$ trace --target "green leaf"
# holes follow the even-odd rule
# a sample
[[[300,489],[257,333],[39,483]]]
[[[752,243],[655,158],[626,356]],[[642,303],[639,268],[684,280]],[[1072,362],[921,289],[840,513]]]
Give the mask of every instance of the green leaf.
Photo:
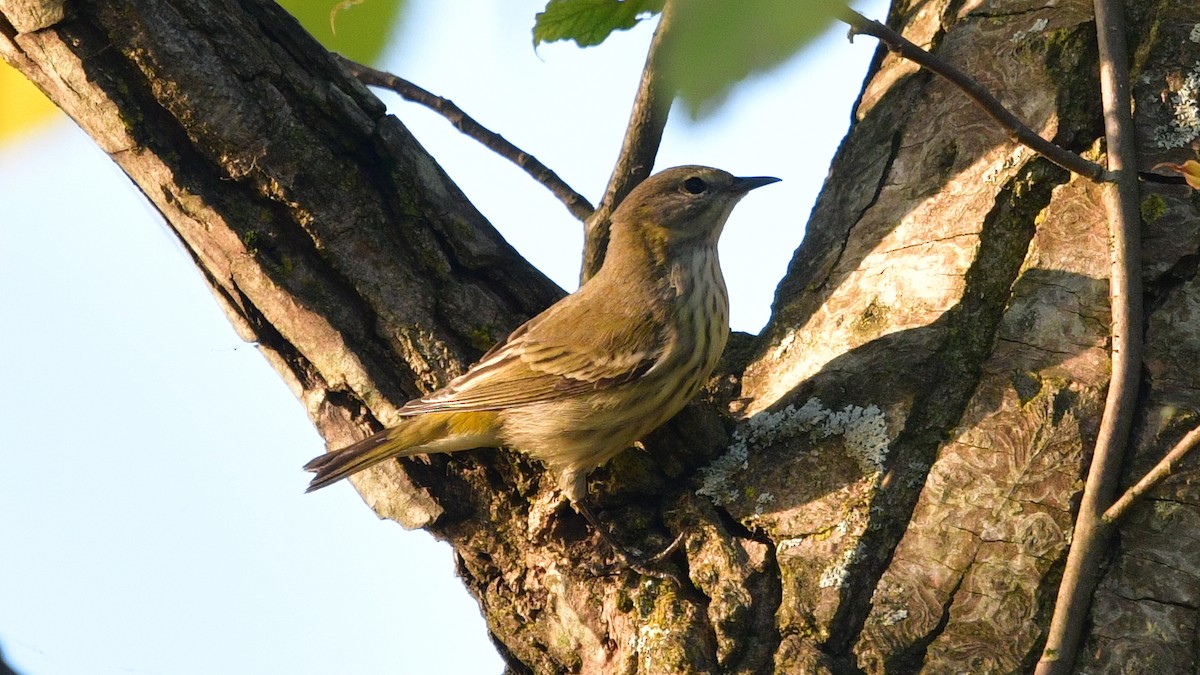
[[[752,74],[764,72],[784,62],[826,30],[834,20],[836,11],[847,4],[841,0],[679,0],[673,40],[665,62],[666,75],[677,88],[693,117],[698,117],[711,113],[727,96],[732,87]]]
[[[299,20],[302,25],[327,48],[358,62],[370,63],[379,57],[403,12],[405,0],[277,0],[280,5]]]
[[[543,12],[536,14],[533,32],[534,47],[544,42],[552,42],[562,40],[572,40],[582,47],[594,46],[604,41],[613,31],[629,29],[651,14],[662,10],[662,0],[549,0]]]

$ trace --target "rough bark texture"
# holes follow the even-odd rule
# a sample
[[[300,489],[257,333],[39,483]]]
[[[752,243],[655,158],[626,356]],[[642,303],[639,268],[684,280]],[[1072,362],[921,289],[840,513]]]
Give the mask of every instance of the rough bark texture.
[[[686,544],[670,561],[689,582],[682,588],[626,572],[604,573],[611,558],[578,516],[563,508],[538,466],[513,453],[488,451],[389,464],[353,479],[377,513],[448,539],[511,672],[1016,672],[1027,670],[1039,655],[1108,378],[1107,234],[1098,189],[1013,146],[951,87],[887,55],[874,64],[845,141],[761,337],[736,336],[703,402],[647,441],[650,453],[628,452],[594,475],[594,502],[630,545],[652,550],[683,530]],[[512,328],[561,294],[504,243],[399,123],[275,5],[257,0],[0,0],[0,55],[37,83],[121,165],[175,229],[244,338],[255,341],[296,392],[331,445],[339,447],[388,422],[403,401],[444,381]],[[979,78],[1036,128],[1077,151],[1101,152],[1093,24],[1089,2],[938,2],[896,4],[890,23]],[[1200,653],[1200,495],[1192,460],[1123,523],[1086,627],[1078,672],[1194,673]],[[1147,356],[1131,481],[1195,424],[1200,404],[1200,223],[1195,196],[1181,188],[1159,186],[1144,192]],[[1130,0],[1137,111],[1144,167],[1181,158],[1200,131],[1200,6],[1171,0]]]

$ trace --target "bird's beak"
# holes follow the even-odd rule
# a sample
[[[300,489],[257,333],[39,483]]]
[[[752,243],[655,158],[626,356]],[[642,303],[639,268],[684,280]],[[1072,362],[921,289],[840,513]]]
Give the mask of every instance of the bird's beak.
[[[760,176],[758,177],[735,177],[731,186],[731,191],[735,194],[742,195],[756,188],[760,187],[780,181],[781,179],[774,177]]]

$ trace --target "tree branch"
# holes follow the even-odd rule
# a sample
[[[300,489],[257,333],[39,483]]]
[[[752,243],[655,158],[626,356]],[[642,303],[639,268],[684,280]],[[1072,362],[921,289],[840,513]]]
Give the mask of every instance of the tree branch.
[[[1026,125],[985,88],[968,75],[949,63],[916,45],[882,23],[869,19],[847,7],[841,13],[840,19],[851,26],[851,34],[865,34],[877,38],[892,51],[943,77],[955,85],[1008,132],[1013,140],[1035,151],[1060,167],[1084,176],[1094,181],[1101,181],[1110,179],[1103,167],[1042,138],[1038,133]]]
[[[500,135],[484,127],[450,100],[436,95],[396,75],[361,64],[340,55],[335,55],[339,62],[355,77],[366,85],[384,88],[396,93],[406,100],[422,105],[442,115],[457,129],[518,166],[557,197],[578,220],[585,221],[593,214],[594,209],[588,200],[573,189],[554,172],[533,156],[525,152]]]
[[[1111,506],[1102,515],[1102,524],[1109,528],[1117,524],[1137,501],[1172,473],[1177,464],[1200,443],[1200,426],[1187,433],[1139,482],[1131,487]]]
[[[1102,518],[1116,491],[1136,400],[1141,364],[1141,321],[1140,220],[1136,166],[1136,144],[1131,109],[1124,18],[1119,0],[1094,0],[1100,63],[1100,81],[1105,120],[1108,172],[1112,179],[1106,186],[1105,197],[1110,229],[1112,264],[1110,295],[1112,310],[1112,373],[1103,417],[1045,647],[1036,671],[1040,675],[1068,672],[1074,665],[1076,652],[1110,532]]]
[[[649,50],[620,153],[602,199],[595,212],[585,222],[585,239],[583,260],[581,270],[581,282],[587,280],[600,268],[608,242],[610,217],[613,210],[627,194],[651,173],[674,96],[674,91],[663,81],[662,70],[663,57],[676,23],[676,2],[668,0],[665,4]]]

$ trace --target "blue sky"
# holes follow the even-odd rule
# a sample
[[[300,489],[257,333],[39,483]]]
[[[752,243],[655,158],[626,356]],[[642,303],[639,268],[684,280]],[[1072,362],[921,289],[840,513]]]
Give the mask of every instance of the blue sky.
[[[7,554],[0,566],[0,648],[24,675],[262,673],[498,673],[502,670],[475,603],[455,579],[450,549],[430,537],[375,518],[347,483],[305,496],[301,464],[324,449],[300,405],[253,347],[237,338],[168,228],[119,170],[70,121],[60,120],[0,149],[0,310],[7,328],[0,335],[0,425],[6,484],[0,495],[0,534]],[[447,98],[534,155],[595,202],[612,168],[652,27],[641,26],[589,51],[566,45],[529,46],[529,28],[540,3],[477,0],[449,3],[415,0],[382,65]],[[697,124],[675,111],[657,166],[706,163],[745,175],[776,175],[786,182],[747,197],[730,219],[721,246],[735,329],[756,331],[767,318],[775,285],[800,239],[809,210],[844,131],[874,43],[863,37],[850,46],[839,27],[778,72],[743,85],[717,117]],[[525,256],[569,290],[578,272],[581,229],[557,201],[523,174],[421,108],[381,95],[477,205]],[[857,4],[869,16],[884,17],[885,2]]]

